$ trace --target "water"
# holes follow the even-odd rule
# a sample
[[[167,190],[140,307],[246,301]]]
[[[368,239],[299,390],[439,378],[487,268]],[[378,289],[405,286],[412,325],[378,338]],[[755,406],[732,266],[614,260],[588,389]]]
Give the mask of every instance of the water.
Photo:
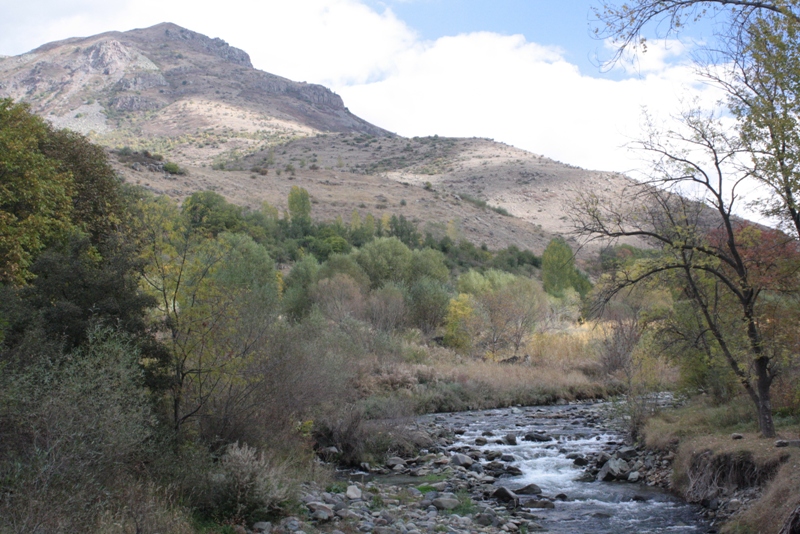
[[[518,459],[511,464],[522,470],[522,476],[499,479],[496,483],[513,489],[534,483],[542,488],[543,494],[551,497],[562,493],[567,495],[567,501],[556,501],[554,509],[537,509],[532,512],[539,517],[537,521],[550,532],[563,534],[584,533],[700,533],[709,531],[709,524],[698,515],[698,508],[678,499],[661,489],[623,482],[587,482],[579,480],[584,474],[583,468],[577,467],[566,456],[571,453],[586,454],[608,450],[609,444],[621,442],[621,437],[604,426],[604,414],[600,405],[533,407],[426,416],[465,431],[454,445],[512,454]],[[526,432],[544,433],[557,441],[531,442],[521,440]],[[518,445],[507,445],[494,442],[510,432],[518,436]],[[490,431],[494,436],[485,436],[489,441],[488,445],[477,446],[474,439]]]

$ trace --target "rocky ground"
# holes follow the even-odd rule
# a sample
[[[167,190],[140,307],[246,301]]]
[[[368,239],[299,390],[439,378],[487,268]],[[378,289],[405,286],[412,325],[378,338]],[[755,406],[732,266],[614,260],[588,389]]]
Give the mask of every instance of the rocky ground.
[[[544,432],[528,432],[497,434],[489,431],[474,439],[474,447],[463,440],[464,429],[449,424],[443,416],[429,420],[427,428],[436,445],[430,451],[413,458],[390,457],[383,466],[362,465],[360,470],[347,472],[347,479],[324,488],[306,487],[303,496],[303,512],[274,523],[263,522],[252,525],[252,532],[289,533],[312,532],[346,533],[409,534],[441,532],[527,532],[548,531],[541,521],[548,512],[572,497],[565,494],[548,495],[536,484],[516,485],[511,478],[522,474],[514,462],[517,458],[507,451],[525,441],[556,442]],[[669,486],[673,453],[656,453],[627,446],[619,442],[609,441],[598,454],[568,456],[578,466],[585,467],[584,478],[587,482],[602,480],[636,485],[643,488],[642,495],[633,494],[632,501],[649,499],[645,486]],[[592,415],[579,411],[564,417],[579,418],[584,422]],[[501,450],[493,449],[491,444],[497,444]]]

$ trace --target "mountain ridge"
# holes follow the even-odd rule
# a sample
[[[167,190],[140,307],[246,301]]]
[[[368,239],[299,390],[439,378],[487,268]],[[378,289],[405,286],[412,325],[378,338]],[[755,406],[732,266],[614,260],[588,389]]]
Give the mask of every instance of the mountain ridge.
[[[25,54],[0,59],[0,94],[30,103],[32,110],[58,126],[78,130],[110,149],[124,147],[161,154],[189,171],[187,175],[177,176],[114,162],[121,177],[181,201],[195,191],[212,189],[234,202],[256,208],[264,201],[283,208],[290,186],[300,185],[311,192],[316,218],[348,218],[352,211],[402,214],[412,221],[441,233],[448,229],[461,237],[496,248],[513,245],[540,253],[553,236],[570,234],[568,214],[577,192],[591,190],[605,198],[616,198],[634,182],[620,174],[588,171],[491,140],[430,137],[405,139],[351,114],[340,97],[324,86],[294,81],[253,68],[248,54],[218,38],[211,38],[168,22],[150,27],[67,39],[43,45]],[[599,244],[581,250],[579,255],[596,254]]]

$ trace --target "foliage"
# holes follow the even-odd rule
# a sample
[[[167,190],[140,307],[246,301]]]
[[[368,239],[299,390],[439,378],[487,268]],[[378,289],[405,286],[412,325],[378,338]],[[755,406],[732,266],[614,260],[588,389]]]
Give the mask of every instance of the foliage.
[[[591,284],[586,276],[581,273],[575,266],[573,253],[571,248],[563,238],[558,237],[551,240],[542,255],[542,279],[544,288],[548,293],[557,297],[562,297],[565,289],[574,288],[583,298],[591,288]]]
[[[0,180],[0,282],[20,283],[31,278],[29,267],[35,255],[48,245],[59,239],[73,228],[71,200],[74,188],[73,177],[52,158],[46,155],[42,149],[51,134],[51,130],[42,119],[30,114],[26,106],[12,103],[11,99],[1,99],[0,104]]]

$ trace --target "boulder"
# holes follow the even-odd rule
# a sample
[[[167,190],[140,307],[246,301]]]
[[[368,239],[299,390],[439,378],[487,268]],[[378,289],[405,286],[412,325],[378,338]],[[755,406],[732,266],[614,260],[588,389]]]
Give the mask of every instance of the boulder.
[[[515,490],[515,493],[521,495],[539,495],[542,493],[542,489],[537,485],[532,483],[520,488]]]
[[[738,433],[734,433],[730,436],[732,440],[740,440],[744,438],[744,437],[742,434]]]
[[[492,493],[492,497],[500,502],[509,503],[518,503],[518,498],[516,494],[511,490],[505,487],[499,487]]]
[[[511,433],[508,433],[504,438],[505,443],[509,445],[517,445],[517,438],[515,434]]]
[[[633,471],[628,474],[627,481],[633,483],[637,483],[640,479],[640,473],[637,471]]]
[[[467,468],[474,464],[474,460],[466,454],[456,453],[451,456],[451,462],[453,465],[460,466]]]
[[[390,468],[393,468],[399,465],[401,466],[405,466],[406,465],[406,461],[401,458],[397,457],[392,457],[388,459],[387,460],[385,465]]]
[[[616,456],[617,458],[625,460],[629,460],[634,458],[639,455],[634,447],[623,447],[617,451]]]
[[[629,466],[625,460],[614,458],[612,458],[606,462],[600,470],[597,476],[597,481],[609,481],[622,479],[627,477],[629,470]]]
[[[484,437],[477,437],[474,442],[476,444],[474,445],[481,446],[486,445],[488,442],[488,440]]]
[[[532,432],[525,434],[524,441],[543,442],[547,442],[552,440],[553,438],[541,433],[536,432]]]
[[[490,526],[494,524],[495,517],[489,514],[485,513],[480,513],[475,516],[474,522],[482,526]]]
[[[347,489],[345,495],[348,499],[354,500],[362,498],[362,493],[361,489],[354,485],[347,486]]]
[[[440,497],[433,500],[432,503],[438,510],[452,510],[459,506],[460,502],[457,498],[444,497]]]
[[[262,521],[260,522],[256,522],[252,527],[253,532],[257,534],[269,534],[272,529],[272,522],[266,522]]]

